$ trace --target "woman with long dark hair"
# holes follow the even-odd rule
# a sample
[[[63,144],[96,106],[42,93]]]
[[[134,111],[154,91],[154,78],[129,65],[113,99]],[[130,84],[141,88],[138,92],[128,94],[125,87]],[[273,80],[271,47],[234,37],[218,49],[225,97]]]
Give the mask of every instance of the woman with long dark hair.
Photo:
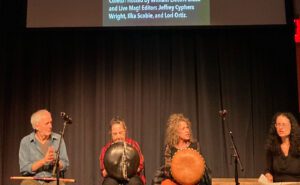
[[[266,163],[267,167],[265,171],[265,175],[270,182],[300,182],[300,128],[298,123],[294,115],[288,112],[277,112],[273,117],[272,122],[267,141],[266,146]]]

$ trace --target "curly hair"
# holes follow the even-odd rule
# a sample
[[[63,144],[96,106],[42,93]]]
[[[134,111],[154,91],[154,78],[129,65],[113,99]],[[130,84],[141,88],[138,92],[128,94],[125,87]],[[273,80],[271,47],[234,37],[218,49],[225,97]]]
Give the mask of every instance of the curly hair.
[[[273,117],[271,127],[270,127],[268,136],[266,144],[266,150],[276,155],[280,155],[281,151],[280,144],[281,146],[282,141],[280,137],[278,136],[275,125],[277,117],[282,116],[286,117],[290,121],[291,125],[291,132],[289,137],[290,139],[290,147],[291,155],[294,156],[299,157],[300,155],[300,128],[298,123],[296,119],[292,113],[288,112],[277,112]]]
[[[167,127],[165,135],[165,144],[170,146],[174,146],[178,144],[179,138],[177,130],[178,130],[179,124],[182,121],[186,122],[189,128],[190,132],[190,141],[193,142],[194,142],[194,140],[192,134],[191,127],[191,123],[189,119],[187,118],[182,114],[172,114],[168,119],[167,123]]]

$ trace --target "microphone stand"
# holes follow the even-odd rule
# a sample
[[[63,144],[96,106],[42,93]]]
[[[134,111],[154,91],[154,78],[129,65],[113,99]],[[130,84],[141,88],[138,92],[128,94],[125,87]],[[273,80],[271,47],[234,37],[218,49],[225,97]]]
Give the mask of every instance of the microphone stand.
[[[59,167],[60,149],[62,141],[62,140],[64,136],[65,129],[68,122],[69,121],[65,121],[64,124],[63,129],[61,133],[61,138],[60,136],[59,144],[58,148],[56,152],[56,158],[53,169],[52,174],[52,175],[54,178],[56,174],[56,177],[57,185],[59,185],[59,180],[60,172]]]
[[[233,137],[232,131],[230,130],[229,129],[229,133],[232,147],[231,147],[233,150],[233,155],[232,153],[231,157],[234,158],[235,168],[235,181],[236,185],[239,185],[240,184],[238,178],[238,172],[237,165],[239,162],[240,170],[243,171],[244,171],[244,169],[241,162],[238,151],[235,144]],[[225,119],[227,114],[227,110],[224,109],[219,111],[219,115],[221,116],[223,124],[224,122],[225,124]]]
[[[230,137],[231,142],[233,151],[232,157],[234,158],[235,168],[235,181],[236,185],[239,185],[240,184],[238,180],[238,173],[237,164],[239,164],[240,170],[243,171],[244,169],[241,162],[238,151],[237,150],[236,145],[235,145],[232,133],[232,131],[229,131]]]

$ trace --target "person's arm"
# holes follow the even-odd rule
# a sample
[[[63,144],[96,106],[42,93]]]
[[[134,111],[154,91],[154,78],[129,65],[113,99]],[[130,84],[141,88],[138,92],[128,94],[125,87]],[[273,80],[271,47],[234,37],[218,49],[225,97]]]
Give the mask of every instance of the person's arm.
[[[200,147],[200,143],[198,142],[196,142],[196,149],[201,155]]]
[[[137,151],[140,159],[139,167],[138,168],[138,172],[143,171],[144,169],[144,157],[140,148],[139,144],[135,141],[132,140],[131,144],[132,144]]]
[[[68,169],[69,165],[69,160],[68,158],[66,146],[64,141],[62,138],[62,141],[60,150],[60,154],[59,158],[60,156],[59,167],[60,171],[66,171]]]
[[[25,176],[31,175],[31,176],[35,174],[39,169],[44,167],[46,165],[53,163],[54,159],[55,159],[54,154],[54,149],[53,147],[49,147],[47,152],[43,158],[40,159],[36,156],[37,155],[32,153],[32,148],[31,148],[33,143],[31,142],[29,137],[26,137],[21,140],[19,151],[19,159],[20,169],[20,173]]]
[[[19,151],[19,158],[20,172],[21,174],[26,176],[30,175],[34,175],[40,168],[44,167],[45,164],[50,163],[54,160],[54,153],[53,148],[49,148],[47,152],[43,158],[38,160],[33,161],[33,159],[36,157],[33,157],[30,148],[32,143],[31,142],[29,138],[30,137],[26,137],[21,140]]]
[[[265,173],[265,177],[267,178],[269,182],[273,182],[273,177],[271,173]]]
[[[209,168],[207,163],[205,162],[205,169],[204,174],[200,181],[200,185],[211,185],[212,183],[211,175],[211,171],[210,168]],[[198,142],[196,142],[196,150],[202,155],[203,159],[205,160],[205,159],[203,155],[204,154],[201,154],[200,146],[200,143]]]
[[[272,182],[273,182],[273,174],[272,176],[273,170],[273,156],[271,152],[269,150],[266,155],[266,168],[264,174],[269,181]]]
[[[108,148],[107,145],[105,146],[101,149],[101,153],[99,159],[99,163],[101,174],[104,178],[105,177],[107,176],[107,172],[104,165],[104,158],[107,148]]]
[[[169,145],[166,145],[164,153],[164,163],[165,167],[164,171],[165,169],[165,174],[167,177],[171,177],[170,171],[171,165],[172,156],[171,155],[171,149]]]
[[[43,159],[37,161],[32,164],[31,169],[34,173],[35,172],[40,168],[41,168],[45,165],[48,164],[53,163],[55,159],[54,155],[55,151],[53,147],[49,147],[46,154],[45,154],[44,158],[41,158]]]
[[[34,175],[35,173],[35,171],[32,171],[32,167],[33,163],[34,162],[30,161],[30,156],[29,149],[28,138],[23,138],[20,143],[19,153],[19,157],[20,173],[23,175]],[[41,160],[39,165],[40,165],[44,162],[42,161]]]

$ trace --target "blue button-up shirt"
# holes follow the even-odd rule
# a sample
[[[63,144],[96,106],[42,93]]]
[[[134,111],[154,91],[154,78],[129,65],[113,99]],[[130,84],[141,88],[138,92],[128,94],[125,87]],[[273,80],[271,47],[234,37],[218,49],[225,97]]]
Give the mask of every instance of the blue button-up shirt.
[[[52,175],[53,165],[45,165],[37,170],[36,172],[32,171],[32,166],[35,162],[44,158],[44,155],[35,136],[35,135],[34,131],[32,133],[26,136],[21,140],[19,152],[19,157],[20,173],[25,176],[46,177],[51,177]],[[62,161],[63,165],[63,171],[67,170],[69,163],[65,144],[64,140],[61,141],[60,154],[60,160]],[[60,135],[55,133],[52,133],[50,137],[50,146],[54,147],[55,151],[57,151],[59,145]]]

